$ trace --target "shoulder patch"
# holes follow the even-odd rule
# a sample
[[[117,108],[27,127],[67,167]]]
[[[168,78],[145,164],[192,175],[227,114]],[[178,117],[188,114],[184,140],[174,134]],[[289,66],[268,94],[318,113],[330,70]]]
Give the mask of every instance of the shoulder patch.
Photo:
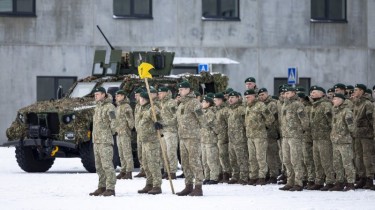
[[[203,113],[202,109],[199,109],[195,110],[195,111],[198,116],[202,116],[203,114]]]
[[[109,115],[111,119],[116,119],[116,116],[115,111],[111,111],[110,110]]]

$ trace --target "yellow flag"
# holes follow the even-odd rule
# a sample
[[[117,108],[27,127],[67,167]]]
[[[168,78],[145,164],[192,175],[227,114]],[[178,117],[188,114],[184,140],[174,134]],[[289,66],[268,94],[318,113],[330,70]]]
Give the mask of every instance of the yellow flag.
[[[141,79],[148,78],[152,78],[152,76],[149,72],[150,70],[154,68],[154,66],[153,65],[149,63],[143,62],[144,63],[140,63],[142,64],[138,66],[138,72]]]

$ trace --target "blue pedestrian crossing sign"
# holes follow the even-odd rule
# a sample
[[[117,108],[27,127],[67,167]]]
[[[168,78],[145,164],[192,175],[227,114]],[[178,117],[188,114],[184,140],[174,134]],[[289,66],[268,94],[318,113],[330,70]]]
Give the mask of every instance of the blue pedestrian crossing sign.
[[[287,83],[290,85],[294,85],[298,84],[298,72],[297,68],[288,68],[288,76]]]
[[[204,71],[207,72],[209,72],[209,65],[207,64],[199,64],[198,67],[198,73],[200,73]]]

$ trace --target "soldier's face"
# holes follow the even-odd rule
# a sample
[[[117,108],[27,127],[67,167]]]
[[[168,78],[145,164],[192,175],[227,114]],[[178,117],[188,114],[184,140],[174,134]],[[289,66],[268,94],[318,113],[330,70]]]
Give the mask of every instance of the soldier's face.
[[[312,92],[311,90],[310,97],[313,98],[319,98],[323,97],[324,93],[322,91],[318,90],[313,90]]]
[[[262,92],[264,93],[260,93],[258,96],[258,99],[262,101],[265,101],[267,99],[268,95],[268,93],[266,92]]]
[[[139,101],[141,105],[145,105],[148,101],[148,100],[142,97],[139,97]]]
[[[327,98],[332,99],[334,94],[334,93],[331,92],[327,94]]]
[[[99,101],[103,100],[105,97],[105,93],[100,92],[96,92],[94,93],[95,101],[99,102],[97,101]]]
[[[353,93],[352,96],[357,98],[361,97],[364,93],[364,91],[363,90],[359,88],[355,88]]]
[[[334,104],[332,105],[336,107],[341,105],[342,104],[344,100],[338,97],[333,97],[332,102]]]
[[[189,94],[190,90],[190,88],[179,88],[179,93],[181,97],[183,97]]]
[[[165,97],[167,94],[167,92],[160,92],[158,93],[158,97],[161,101],[164,97],[165,99]]]
[[[246,89],[254,89],[256,85],[254,82],[247,82],[245,83]]]
[[[209,107],[209,103],[205,101],[202,101],[202,108],[204,109]]]
[[[216,106],[220,106],[223,102],[223,100],[219,98],[214,98],[215,107]]]
[[[336,88],[335,90],[335,94],[336,93],[344,94],[345,96],[346,92],[345,90],[340,88]]]
[[[285,91],[284,97],[288,99],[289,99],[295,96],[296,94],[296,92],[292,91],[287,91],[286,93]]]
[[[246,95],[245,97],[247,101],[248,104],[252,103],[255,99],[255,95]]]
[[[230,96],[228,100],[229,100],[229,104],[234,104],[238,103],[239,99],[239,97],[235,96]]]
[[[116,94],[115,98],[117,102],[124,100],[125,96],[121,94]]]

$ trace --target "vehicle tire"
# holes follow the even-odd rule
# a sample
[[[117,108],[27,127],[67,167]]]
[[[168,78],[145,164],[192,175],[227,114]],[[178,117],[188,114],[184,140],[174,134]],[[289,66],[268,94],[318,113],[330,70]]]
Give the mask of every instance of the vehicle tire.
[[[91,141],[90,142],[82,143],[80,146],[80,150],[79,150],[81,161],[84,167],[87,171],[91,173],[95,173],[96,172],[95,161],[94,153],[93,149],[93,145]]]
[[[18,146],[16,146],[15,153],[17,155],[15,155],[17,162],[21,169],[25,171],[26,172],[45,172],[49,170],[53,164],[55,159],[56,158],[40,159],[38,153],[36,149],[32,147]]]

